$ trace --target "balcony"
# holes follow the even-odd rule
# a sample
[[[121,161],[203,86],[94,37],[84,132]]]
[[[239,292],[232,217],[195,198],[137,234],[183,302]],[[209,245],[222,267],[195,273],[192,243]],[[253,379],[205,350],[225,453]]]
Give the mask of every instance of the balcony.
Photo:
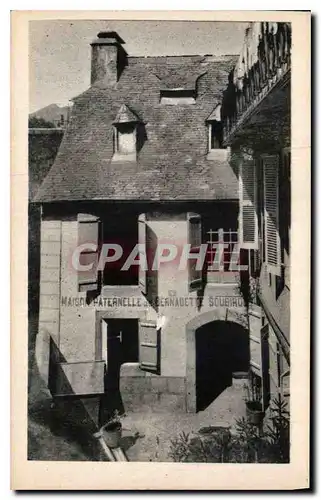
[[[223,137],[223,144],[227,147],[233,140],[238,132],[250,118],[253,113],[259,108],[261,102],[271,94],[273,89],[282,87],[289,81],[291,65],[291,25],[287,23],[275,23],[261,22],[252,24],[246,31],[243,47],[236,65],[229,75],[228,86],[224,93],[222,105]],[[268,106],[271,108],[271,101]]]

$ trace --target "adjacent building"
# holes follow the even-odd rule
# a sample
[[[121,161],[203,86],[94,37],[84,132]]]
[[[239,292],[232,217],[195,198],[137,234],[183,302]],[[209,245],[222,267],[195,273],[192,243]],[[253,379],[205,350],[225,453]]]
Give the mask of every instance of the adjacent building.
[[[240,206],[239,217],[239,230],[241,246],[250,252],[249,273],[242,276],[243,287],[248,297],[249,307],[261,315],[262,326],[260,333],[250,328],[251,360],[251,370],[261,386],[263,402],[265,409],[271,400],[279,395],[285,400],[289,398],[290,352],[290,238],[291,216],[291,23],[275,23],[261,22],[254,23],[248,28],[242,50],[237,64],[229,76],[229,84],[224,94],[222,109],[224,145],[230,147],[234,171],[238,173]]]

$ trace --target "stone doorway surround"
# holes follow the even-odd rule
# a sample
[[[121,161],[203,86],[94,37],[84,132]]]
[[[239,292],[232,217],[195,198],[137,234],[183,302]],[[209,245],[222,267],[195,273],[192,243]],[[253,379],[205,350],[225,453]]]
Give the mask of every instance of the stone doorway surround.
[[[207,312],[205,312],[197,316],[188,322],[186,326],[186,391],[186,410],[190,413],[196,413],[197,409],[196,398],[196,332],[198,328],[208,323],[218,321],[224,321],[233,322],[248,330],[248,321],[245,309],[232,309],[220,307]]]

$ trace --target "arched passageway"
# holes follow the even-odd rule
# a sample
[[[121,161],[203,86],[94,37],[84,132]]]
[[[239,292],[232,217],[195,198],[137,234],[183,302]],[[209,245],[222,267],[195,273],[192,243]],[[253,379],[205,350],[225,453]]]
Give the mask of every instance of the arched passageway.
[[[195,334],[195,378],[196,400],[196,411],[200,411],[206,408],[228,387],[232,384],[232,374],[235,372],[246,372],[249,367],[249,338],[248,331],[239,324],[227,321],[213,321],[203,325],[196,329]]]

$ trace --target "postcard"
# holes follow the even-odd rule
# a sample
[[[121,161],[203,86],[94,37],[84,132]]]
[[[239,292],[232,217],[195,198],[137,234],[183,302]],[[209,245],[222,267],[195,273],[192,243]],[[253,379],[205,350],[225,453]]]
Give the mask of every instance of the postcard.
[[[171,12],[17,11],[12,13],[12,300],[12,490],[76,490],[292,490],[309,488],[310,264],[310,13],[290,11]]]

